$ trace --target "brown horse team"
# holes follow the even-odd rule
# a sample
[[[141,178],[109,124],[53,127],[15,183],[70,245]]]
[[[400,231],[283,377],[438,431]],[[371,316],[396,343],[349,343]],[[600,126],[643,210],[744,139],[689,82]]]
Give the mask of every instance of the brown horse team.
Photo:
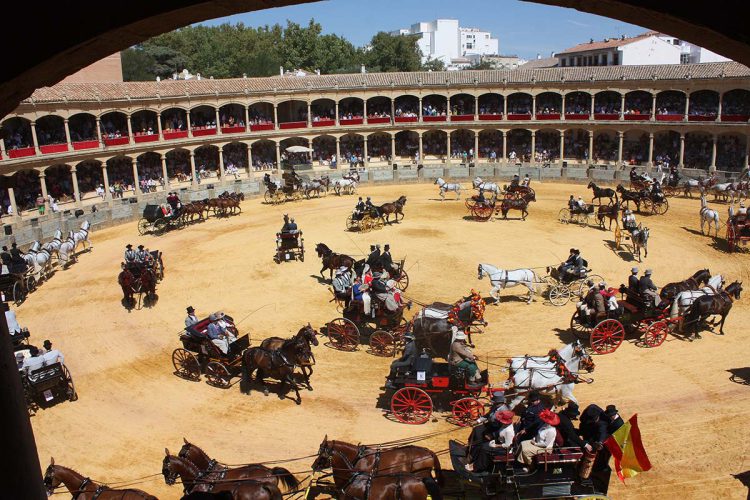
[[[139,271],[135,268],[124,268],[118,276],[118,282],[122,289],[124,295],[123,302],[130,308],[135,306],[135,294],[145,294],[145,300],[155,300],[156,296],[156,287],[157,279],[156,275],[151,269],[143,267]]]

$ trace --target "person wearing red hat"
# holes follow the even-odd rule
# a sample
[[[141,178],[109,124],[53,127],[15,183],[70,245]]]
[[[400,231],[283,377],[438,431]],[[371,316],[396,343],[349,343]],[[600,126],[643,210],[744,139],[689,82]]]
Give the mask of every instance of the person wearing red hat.
[[[472,447],[470,455],[473,463],[466,464],[466,469],[471,472],[482,472],[487,471],[491,468],[492,458],[493,455],[502,455],[506,454],[513,443],[515,435],[513,424],[513,419],[515,415],[512,411],[505,410],[495,412],[492,418],[493,422],[492,430],[489,435],[490,439],[484,442],[479,446]]]
[[[535,437],[530,440],[523,441],[521,445],[521,451],[518,460],[527,466],[533,465],[533,456],[552,450],[554,445],[557,433],[555,426],[560,423],[560,419],[558,415],[548,409],[544,409],[539,415],[539,419],[543,422]],[[529,471],[529,468],[524,468],[525,473]]]

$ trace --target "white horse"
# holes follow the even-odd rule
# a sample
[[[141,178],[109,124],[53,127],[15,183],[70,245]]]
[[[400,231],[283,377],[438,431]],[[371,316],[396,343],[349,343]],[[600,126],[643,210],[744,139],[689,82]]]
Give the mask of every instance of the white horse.
[[[455,192],[457,197],[456,199],[460,199],[461,195],[462,186],[460,184],[452,183],[448,183],[439,176],[434,183],[438,185],[440,190],[439,194],[443,201],[447,192]]]
[[[720,198],[724,201],[730,200],[731,203],[734,203],[735,196],[736,194],[735,187],[733,182],[728,182],[716,184],[706,190],[714,195],[714,202]]]
[[[490,291],[490,295],[495,301],[495,305],[499,305],[499,296],[497,292],[503,289],[519,285],[523,285],[527,287],[529,292],[527,304],[532,302],[535,291],[535,285],[540,282],[535,272],[530,269],[526,269],[506,270],[500,269],[488,264],[484,263],[478,265],[478,279],[482,279],[485,274],[489,277],[492,287]]]
[[[717,275],[710,278],[706,286],[698,290],[689,290],[678,293],[674,298],[670,310],[670,318],[682,317],[697,298],[706,295],[714,295],[722,289],[724,280],[722,275]]]
[[[476,177],[473,181],[473,187],[476,189],[480,189],[486,191],[493,192],[499,194],[501,190],[497,183],[492,183],[483,181],[480,177]]]
[[[708,223],[708,234],[710,237],[710,231],[712,222],[715,228],[716,237],[718,237],[719,225],[719,215],[718,211],[708,208],[706,199],[705,194],[701,194],[701,207],[700,211],[701,227],[701,233],[704,234],[704,227],[705,223]]]
[[[47,278],[51,265],[51,253],[46,249],[41,247],[41,244],[36,240],[24,256],[24,259],[34,268],[34,276],[37,281]]]
[[[76,244],[72,230],[67,239],[61,243],[58,254],[58,258],[61,263],[63,268],[65,268],[72,263],[77,261],[77,256],[76,258],[75,251]]]
[[[543,368],[551,368],[555,367],[555,362],[548,356],[530,356],[526,355],[524,356],[513,357],[508,359],[508,369],[511,376],[517,371],[522,369]],[[564,362],[569,369],[568,363],[570,363],[577,352],[580,355],[583,351],[584,347],[579,340],[575,340],[574,342],[565,346],[557,351],[558,355]]]
[[[60,229],[55,231],[53,239],[48,242],[44,244],[42,248],[48,251],[51,256],[59,256],[59,249],[62,242],[62,233]]]
[[[334,191],[337,195],[346,194],[355,194],[357,189],[358,183],[358,179],[356,178],[346,177],[341,179],[337,179],[332,182]]]
[[[567,401],[578,402],[573,394],[574,387],[579,378],[580,367],[583,361],[590,367],[594,365],[590,356],[582,349],[573,349],[570,359],[564,364],[574,379],[571,380],[559,375],[556,365],[521,368],[512,373],[506,383],[506,390],[513,390],[514,394],[505,403],[505,408],[512,410],[526,398],[528,392],[534,390],[552,396],[559,402]],[[587,383],[594,382],[588,378]]]
[[[93,246],[89,238],[90,224],[88,220],[84,220],[79,231],[74,232],[70,230],[69,237],[73,237],[74,245],[74,252],[75,252],[80,243],[83,247],[84,252],[86,249],[86,243],[88,243],[88,249],[89,251],[93,249]]]
[[[634,253],[638,257],[638,261],[641,262],[641,247],[644,251],[644,257],[647,257],[648,252],[647,250],[647,246],[649,235],[649,230],[647,227],[645,228],[639,223],[637,229],[631,231],[631,241],[633,245]]]

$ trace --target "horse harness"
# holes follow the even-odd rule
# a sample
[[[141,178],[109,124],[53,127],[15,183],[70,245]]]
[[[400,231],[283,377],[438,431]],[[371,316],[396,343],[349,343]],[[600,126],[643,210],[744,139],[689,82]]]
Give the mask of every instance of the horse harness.
[[[76,500],[81,494],[86,493],[85,488],[93,481],[87,476],[80,484],[76,493],[72,497],[73,500]],[[97,500],[101,494],[105,491],[110,490],[109,486],[103,485],[98,485],[93,493],[92,500]]]

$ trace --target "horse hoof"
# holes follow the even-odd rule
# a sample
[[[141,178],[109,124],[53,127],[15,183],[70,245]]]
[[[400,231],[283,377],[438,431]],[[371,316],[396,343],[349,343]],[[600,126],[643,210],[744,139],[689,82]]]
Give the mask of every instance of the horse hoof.
[[[284,396],[280,394],[278,396],[279,399],[283,400],[284,398]]]
[[[301,399],[299,399],[295,401],[297,405],[301,405]]]
[[[269,396],[269,392],[268,390],[264,390],[263,392],[265,396]]]

